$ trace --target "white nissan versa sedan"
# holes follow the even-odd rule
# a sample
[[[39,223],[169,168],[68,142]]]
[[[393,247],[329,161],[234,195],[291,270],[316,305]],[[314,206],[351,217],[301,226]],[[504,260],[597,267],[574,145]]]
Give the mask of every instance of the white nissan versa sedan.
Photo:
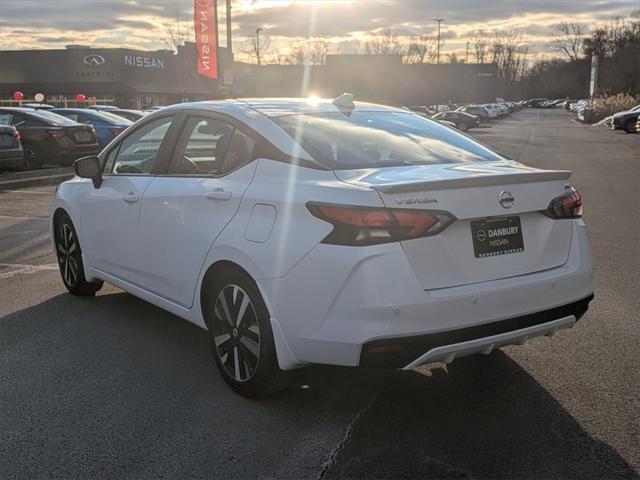
[[[75,161],[76,178],[59,185],[52,209],[52,235],[65,287],[75,295],[93,295],[106,281],[210,331],[214,357],[224,380],[237,392],[250,396],[264,395],[285,387],[291,370],[310,364],[411,368],[491,350],[571,327],[586,311],[593,296],[591,255],[581,214],[582,198],[568,182],[571,172],[534,169],[507,159],[467,136],[405,110],[355,102],[346,93],[334,100],[270,99],[216,101],[176,105],[152,113],[121,134],[98,156]]]

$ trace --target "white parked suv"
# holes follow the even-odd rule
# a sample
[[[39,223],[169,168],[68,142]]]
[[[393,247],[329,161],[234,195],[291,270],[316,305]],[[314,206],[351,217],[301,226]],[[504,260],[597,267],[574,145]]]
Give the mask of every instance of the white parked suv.
[[[593,297],[591,256],[581,215],[582,198],[568,182],[571,172],[534,169],[507,159],[465,135],[405,110],[355,102],[347,93],[334,100],[277,99],[229,100],[175,105],[150,114],[120,135],[97,157],[87,157],[75,162],[77,177],[61,184],[56,192],[51,219],[52,237],[65,287],[75,295],[94,295],[106,281],[210,331],[215,361],[225,381],[239,393],[251,396],[268,394],[286,386],[291,370],[310,364],[405,368],[481,353],[574,326]]]

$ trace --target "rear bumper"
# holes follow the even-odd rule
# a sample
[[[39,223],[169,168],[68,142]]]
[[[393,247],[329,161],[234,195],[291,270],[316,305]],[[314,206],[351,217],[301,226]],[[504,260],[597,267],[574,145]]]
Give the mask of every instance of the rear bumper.
[[[425,363],[442,362],[450,362],[457,358],[479,353],[487,354],[499,347],[514,344],[524,344],[528,339],[543,335],[551,336],[561,329],[571,328],[587,311],[589,302],[595,297],[591,295],[584,299],[559,307],[535,313],[481,325],[448,331],[418,336],[399,338],[390,338],[367,343],[363,346],[359,366],[381,368],[398,368],[411,369]]]
[[[578,318],[586,311],[587,300],[593,294],[592,263],[584,222],[577,220],[573,231],[569,256],[564,265],[535,273],[456,287],[425,291],[416,277],[402,248],[397,244],[386,244],[364,249],[319,245],[284,277],[257,280],[274,322],[280,326],[291,362],[280,366],[288,369],[307,362],[349,366],[370,365],[370,350],[365,351],[362,347],[399,339],[419,339],[417,347],[399,353],[407,355],[391,364],[402,369],[435,348],[518,330],[571,316]]]

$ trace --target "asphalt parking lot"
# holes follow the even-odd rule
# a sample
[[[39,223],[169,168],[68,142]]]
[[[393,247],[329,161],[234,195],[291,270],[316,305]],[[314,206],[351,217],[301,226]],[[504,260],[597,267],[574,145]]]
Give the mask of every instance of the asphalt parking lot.
[[[585,199],[585,214],[594,253],[596,297],[588,313],[573,330],[489,355],[421,368],[418,372],[386,372],[317,366],[299,371],[293,388],[274,398],[256,401],[234,396],[216,372],[205,331],[112,287],[105,287],[96,298],[75,298],[65,293],[49,244],[46,219],[54,186],[0,192],[0,476],[4,478],[156,478],[160,477],[277,478],[639,478],[640,465],[640,136],[577,124],[567,112],[551,110],[524,110],[471,134],[509,156],[533,166],[574,170],[573,182]]]

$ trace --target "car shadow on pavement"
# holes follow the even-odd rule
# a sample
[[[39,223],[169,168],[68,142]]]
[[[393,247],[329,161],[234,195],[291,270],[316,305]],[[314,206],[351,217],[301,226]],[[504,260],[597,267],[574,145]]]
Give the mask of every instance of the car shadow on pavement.
[[[458,361],[449,366],[416,373],[317,366],[299,370],[292,388],[275,397],[253,401],[232,394],[215,369],[207,332],[126,293],[107,287],[96,298],[78,298],[64,293],[42,303],[0,318],[0,452],[0,471],[8,477],[180,477],[367,478],[586,478],[637,477],[637,473],[609,446],[591,437],[535,379],[504,353]]]
[[[573,479],[638,478],[638,473],[609,445],[591,436],[530,374],[501,350],[486,357],[478,356],[460,359],[448,365],[434,365],[432,369],[422,368],[417,372],[394,372],[387,374],[384,387],[375,403],[359,421],[346,445],[324,478],[569,478]]]

